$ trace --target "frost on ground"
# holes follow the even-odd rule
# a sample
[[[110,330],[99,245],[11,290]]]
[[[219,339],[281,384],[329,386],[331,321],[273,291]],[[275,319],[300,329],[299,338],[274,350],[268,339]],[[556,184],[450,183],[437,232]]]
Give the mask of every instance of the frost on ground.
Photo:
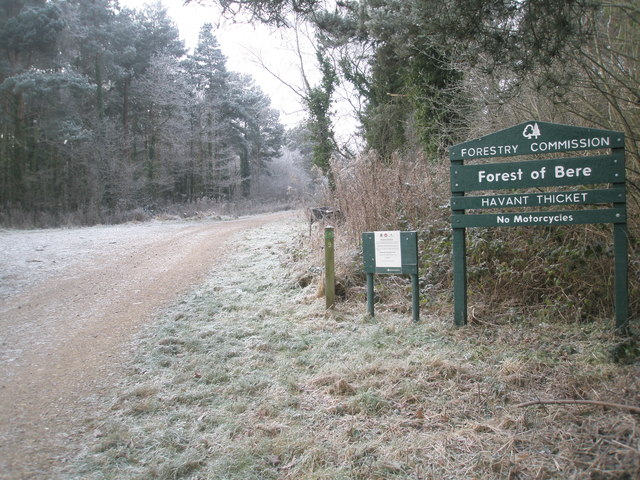
[[[293,223],[256,229],[236,242],[234,258],[199,288],[178,302],[139,342],[127,383],[92,421],[85,451],[67,475],[74,479],[126,478],[131,479],[445,479],[631,479],[640,475],[639,418],[627,411],[591,406],[520,407],[520,403],[538,399],[581,398],[633,405],[640,403],[639,366],[613,363],[607,353],[614,340],[605,324],[539,326],[520,319],[512,324],[453,328],[449,321],[423,315],[423,322],[414,325],[407,316],[385,312],[382,305],[375,320],[365,316],[363,303],[341,303],[333,313],[326,313],[315,284],[301,288],[291,273],[295,260],[310,256],[308,235]]]
[[[182,229],[190,224],[183,221],[151,221],[151,222],[67,229],[63,228],[30,230],[0,230],[0,297],[9,297],[15,295],[36,284],[61,273],[70,268],[80,266],[99,251],[107,259],[113,254],[129,247],[145,245],[152,242],[155,234]]]
[[[290,221],[295,214],[291,212],[279,212],[227,221],[203,218],[199,221],[160,221],[148,223],[62,230],[18,231],[0,231],[1,294],[0,299],[0,479],[57,479],[55,472],[77,452],[76,438],[82,434],[85,416],[96,410],[123,376],[123,364],[128,363],[130,343],[142,326],[153,322],[160,312],[204,281],[211,270],[221,271],[233,253],[233,239],[244,231],[264,225]]]

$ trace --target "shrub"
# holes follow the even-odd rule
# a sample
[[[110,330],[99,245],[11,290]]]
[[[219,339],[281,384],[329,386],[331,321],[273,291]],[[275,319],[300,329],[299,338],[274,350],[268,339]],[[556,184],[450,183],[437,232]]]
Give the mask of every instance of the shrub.
[[[546,320],[582,321],[614,316],[613,258],[611,225],[577,225],[573,226],[495,228],[467,228],[467,250],[469,309],[472,320],[493,322],[500,317],[534,316]],[[387,163],[372,152],[361,156],[351,164],[334,166],[336,188],[331,201],[344,213],[343,233],[354,246],[359,245],[361,232],[380,230],[415,230],[419,232],[421,303],[433,308],[450,308],[452,285],[449,173],[447,160],[428,160],[418,154],[410,157],[393,156]],[[638,318],[640,311],[640,258],[638,254],[637,204],[631,199],[629,203],[629,280],[630,318]],[[394,303],[381,296],[380,301]],[[380,282],[390,281],[381,277]]]

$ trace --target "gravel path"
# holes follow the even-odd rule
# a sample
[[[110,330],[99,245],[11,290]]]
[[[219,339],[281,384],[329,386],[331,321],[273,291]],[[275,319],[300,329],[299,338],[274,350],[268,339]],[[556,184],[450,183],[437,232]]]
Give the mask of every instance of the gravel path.
[[[232,256],[234,234],[266,224],[291,218],[292,213],[278,213],[231,221],[161,222],[85,228],[24,231],[0,231],[0,479],[49,479],[76,452],[83,428],[82,421],[123,376],[121,362],[131,350],[131,342],[139,328],[153,319],[155,314],[205,279],[216,266]]]

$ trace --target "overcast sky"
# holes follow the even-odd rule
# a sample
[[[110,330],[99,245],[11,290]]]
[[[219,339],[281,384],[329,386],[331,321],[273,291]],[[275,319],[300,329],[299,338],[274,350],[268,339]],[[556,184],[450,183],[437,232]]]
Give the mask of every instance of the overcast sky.
[[[192,50],[197,44],[199,30],[204,23],[208,22],[218,27],[215,34],[223,53],[227,58],[227,68],[232,71],[250,74],[263,91],[271,98],[273,107],[281,111],[281,121],[288,127],[294,126],[305,117],[298,98],[290,89],[265,70],[256,59],[257,57],[273,72],[291,84],[296,85],[300,84],[299,64],[293,46],[293,34],[289,31],[279,30],[261,25],[251,25],[244,23],[233,23],[222,18],[217,7],[206,7],[193,2],[185,6],[183,0],[161,0],[162,4],[167,8],[169,15],[177,25],[188,49]],[[156,2],[153,0],[120,0],[120,4],[129,8],[140,9],[146,4]],[[309,65],[313,65],[313,59],[309,58]]]
[[[199,5],[195,0],[185,7],[184,0],[160,0],[180,30],[180,34],[188,49],[192,50],[196,46],[200,27],[207,22],[216,27],[215,35],[227,60],[227,68],[232,71],[251,75],[257,84],[271,99],[273,108],[280,110],[280,121],[289,129],[304,120],[305,114],[299,98],[296,94],[262,66],[261,62],[272,72],[288,84],[296,87],[302,84],[299,59],[295,47],[295,34],[289,30],[238,22],[234,23],[222,18],[219,7]],[[358,142],[356,138],[357,124],[352,109],[344,97],[352,94],[347,91],[335,94],[333,107],[334,115],[334,128],[337,141],[350,143],[353,148]],[[316,85],[320,80],[311,43],[304,35],[300,34],[300,42],[302,46],[305,72],[311,83]],[[139,10],[146,4],[155,3],[155,0],[119,0],[121,5]],[[214,4],[215,0],[202,0],[203,3]]]

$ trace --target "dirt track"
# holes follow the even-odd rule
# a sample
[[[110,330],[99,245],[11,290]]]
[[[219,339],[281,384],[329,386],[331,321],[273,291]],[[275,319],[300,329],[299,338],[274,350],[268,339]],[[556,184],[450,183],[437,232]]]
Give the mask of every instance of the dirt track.
[[[155,313],[200,282],[232,252],[233,235],[245,230],[289,217],[293,213],[281,213],[223,222],[206,221],[185,223],[171,222],[85,229],[27,232],[0,232],[0,479],[52,479],[77,451],[84,420],[96,408],[123,375],[122,363],[139,328],[153,319]]]

